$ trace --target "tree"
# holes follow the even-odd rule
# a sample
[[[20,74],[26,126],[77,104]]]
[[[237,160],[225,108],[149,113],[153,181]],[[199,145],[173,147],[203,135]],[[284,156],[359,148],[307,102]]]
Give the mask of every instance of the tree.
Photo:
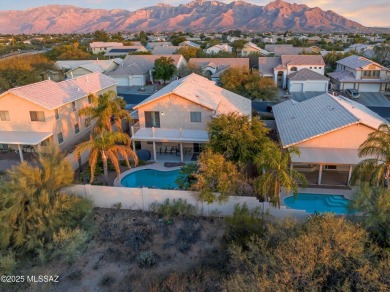
[[[192,190],[197,191],[196,196],[198,200],[210,203],[215,202],[213,201],[222,202],[227,201],[229,196],[235,194],[239,186],[240,176],[236,166],[231,162],[226,160],[222,154],[213,152],[212,150],[208,148],[201,153],[198,160],[199,171],[193,175],[197,181],[192,186]]]
[[[100,129],[104,128],[109,131],[112,131],[112,123],[115,124],[119,131],[122,131],[122,120],[125,119],[131,121],[132,119],[129,113],[125,109],[125,101],[121,98],[116,96],[116,93],[113,91],[109,91],[97,97],[91,94],[88,98],[92,101],[92,105],[86,106],[79,110],[79,116],[84,116],[88,117],[92,119],[97,119],[96,127]]]
[[[110,37],[108,33],[103,30],[96,30],[93,35],[94,42],[95,41],[105,42],[109,41]]]
[[[390,190],[382,188],[372,188],[367,184],[363,184],[353,196],[349,207],[352,211],[356,211],[363,216],[363,223],[365,227],[373,236],[379,244],[385,247],[390,247]]]
[[[359,157],[368,157],[357,164],[352,172],[351,183],[355,184],[358,180],[361,181],[369,182],[371,186],[376,186],[381,185],[387,188],[389,187],[390,171],[390,126],[384,123],[379,126],[378,130],[369,134],[367,139],[359,146]]]
[[[174,75],[177,71],[177,69],[175,65],[174,59],[170,57],[161,57],[157,59],[156,59],[154,63],[153,76],[154,78],[163,80],[164,84],[166,83],[166,80],[171,80]]]
[[[296,195],[298,191],[298,183],[301,183],[305,187],[307,183],[305,176],[294,169],[288,169],[291,162],[291,154],[300,155],[298,148],[292,147],[284,150],[277,144],[271,141],[269,141],[264,147],[262,152],[257,155],[254,160],[260,174],[255,180],[254,185],[256,191],[263,200],[269,197],[271,203],[279,207],[280,207],[280,193],[283,187],[287,193],[293,192]]]
[[[216,152],[221,154],[229,160],[235,163],[245,164],[251,162],[257,154],[262,151],[264,143],[268,141],[267,135],[269,131],[265,124],[257,118],[250,119],[249,116],[241,115],[233,113],[219,115],[208,124],[209,137],[210,137],[209,145],[213,152]]]
[[[184,46],[186,47],[180,47],[180,48],[177,52],[177,53],[182,55],[186,60],[187,62],[190,58],[194,58],[197,57],[197,52],[198,54],[199,49],[192,47],[188,47]]]
[[[82,227],[83,221],[90,214],[92,207],[90,202],[78,197],[67,194],[62,190],[73,183],[74,173],[71,164],[60,152],[58,148],[52,147],[49,153],[40,154],[35,164],[30,164],[25,161],[7,172],[8,179],[2,182],[0,186],[0,248],[14,248],[23,252],[36,252],[40,249],[45,249],[54,239],[57,234],[66,230],[71,231]]]
[[[91,175],[90,182],[92,183],[94,179],[95,170],[99,157],[102,159],[105,185],[108,185],[108,160],[110,160],[115,169],[118,178],[120,174],[120,170],[119,157],[123,158],[126,162],[128,168],[131,168],[129,161],[131,157],[136,165],[138,162],[138,158],[130,146],[131,140],[127,134],[119,132],[111,132],[105,128],[101,128],[94,131],[91,135],[89,140],[77,145],[75,152],[76,158],[86,151],[90,151],[89,163],[91,170]]]
[[[374,46],[374,50],[376,59],[382,64],[384,65],[388,65],[390,62],[390,45],[388,44],[382,44]]]
[[[329,70],[330,72],[335,70],[337,65],[337,61],[346,57],[353,55],[353,52],[345,52],[347,53],[339,52],[329,52],[324,56],[324,60],[327,66],[330,70]]]
[[[240,39],[236,40],[231,43],[232,48],[233,46],[233,50],[236,54],[239,50],[243,49],[243,48],[248,41]]]
[[[143,31],[141,31],[139,35],[139,39],[142,45],[146,45],[147,41],[147,36],[145,32]]]
[[[221,86],[227,90],[231,91],[248,98],[252,100],[258,99],[265,100],[274,100],[277,96],[277,88],[272,79],[263,77],[259,75],[258,71],[254,70],[251,72],[246,68],[233,68],[233,67],[226,70],[221,76],[220,80]]]
[[[190,189],[192,186],[196,181],[194,174],[198,172],[199,168],[199,166],[195,163],[187,163],[189,164],[185,164],[181,169],[180,168],[179,175],[176,180],[176,184],[178,185],[179,189],[186,190]]]
[[[336,217],[329,214],[325,215],[309,217],[304,223],[285,221],[278,223],[268,223],[265,229],[267,233],[262,236],[253,236],[244,247],[235,244],[228,246],[229,262],[229,276],[223,285],[222,290],[227,291],[321,291],[325,290],[334,291],[384,291],[389,289],[390,281],[388,270],[390,263],[390,256],[372,243],[366,231],[358,225],[350,223],[343,217]]]
[[[182,36],[180,36],[174,35],[176,36],[172,36],[170,40],[171,40],[171,42],[174,46],[178,46],[181,43],[187,40],[186,37]]]
[[[75,43],[71,45],[60,45],[55,47],[49,51],[44,54],[51,60],[81,60],[90,59],[95,56],[92,56],[91,54],[80,48],[78,43]]]

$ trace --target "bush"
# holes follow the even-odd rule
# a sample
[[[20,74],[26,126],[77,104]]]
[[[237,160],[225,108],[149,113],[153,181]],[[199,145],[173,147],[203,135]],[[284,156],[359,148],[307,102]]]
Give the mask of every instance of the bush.
[[[150,268],[156,265],[158,261],[157,255],[154,252],[150,251],[146,251],[139,254],[136,259],[137,263],[140,268]]]
[[[166,199],[163,203],[159,203],[155,202],[150,205],[150,210],[155,213],[161,214],[165,219],[171,219],[178,216],[194,216],[197,212],[197,208],[191,204],[187,203],[187,201],[182,199],[178,199],[178,200],[173,199],[171,204],[170,199]]]
[[[108,287],[113,286],[111,285],[115,282],[115,278],[112,275],[108,274],[105,274],[102,278],[99,283],[100,286]]]
[[[10,252],[6,253],[8,254],[0,255],[0,274],[3,275],[12,274],[16,266],[17,262],[16,262],[14,253]]]

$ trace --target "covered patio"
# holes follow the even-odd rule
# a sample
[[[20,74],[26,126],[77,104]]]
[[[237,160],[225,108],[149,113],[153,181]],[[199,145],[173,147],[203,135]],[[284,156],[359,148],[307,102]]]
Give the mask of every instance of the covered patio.
[[[133,147],[135,150],[135,142],[146,142],[152,144],[152,160],[156,162],[159,161],[179,161],[181,162],[193,160],[193,157],[200,153],[202,147],[201,145],[209,141],[208,132],[200,130],[169,129],[157,128],[154,127],[150,128],[135,128],[133,125],[131,128]]]
[[[51,132],[39,132],[5,131],[0,131],[0,151],[3,153],[18,154],[21,162],[25,160],[24,154],[28,153],[41,152],[41,143],[52,136],[54,134]]]
[[[301,147],[299,149],[301,153],[300,156],[294,155],[291,158],[290,168],[298,171],[305,175],[309,185],[344,186],[349,186],[349,182],[351,178],[353,167],[361,161],[361,158],[359,158],[357,149],[331,148],[311,148]]]

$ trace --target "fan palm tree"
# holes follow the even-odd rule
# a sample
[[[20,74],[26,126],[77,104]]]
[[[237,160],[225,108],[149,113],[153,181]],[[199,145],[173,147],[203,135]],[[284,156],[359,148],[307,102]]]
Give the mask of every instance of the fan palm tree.
[[[369,157],[357,164],[353,171],[351,178],[351,183],[354,184],[359,180],[368,182],[373,186],[377,186],[382,185],[388,188],[390,176],[390,126],[387,124],[381,124],[378,129],[378,130],[369,134],[367,140],[362,143],[359,148],[359,157]]]
[[[79,110],[79,116],[84,116],[88,117],[92,119],[97,119],[96,127],[100,129],[104,128],[108,130],[108,131],[112,131],[112,123],[114,123],[119,131],[122,131],[121,123],[122,119],[132,120],[130,114],[124,109],[126,102],[122,98],[118,97],[114,91],[110,91],[99,96],[91,95],[87,98],[91,99],[92,105],[83,108]]]
[[[108,160],[110,160],[116,171],[118,178],[120,174],[119,157],[120,156],[125,159],[127,165],[130,169],[129,156],[133,159],[136,165],[138,162],[138,158],[130,146],[131,140],[127,134],[120,132],[112,132],[104,128],[93,132],[90,137],[90,140],[83,142],[76,147],[75,152],[76,157],[85,151],[90,151],[89,162],[91,173],[90,183],[92,183],[94,179],[94,174],[99,156],[101,157],[103,164],[104,177],[105,181],[105,185],[108,185]]]
[[[0,247],[6,248],[9,247],[21,248],[25,251],[32,251],[41,248],[47,243],[52,240],[54,234],[62,228],[76,228],[85,213],[79,210],[86,208],[89,203],[82,199],[77,197],[68,195],[59,191],[73,183],[74,173],[70,163],[60,152],[58,148],[52,147],[49,153],[41,154],[34,164],[30,164],[25,161],[19,165],[7,171],[7,179],[0,183]]]
[[[304,188],[307,183],[305,176],[295,170],[288,169],[291,161],[290,154],[301,155],[297,147],[291,147],[285,150],[281,149],[279,145],[271,141],[265,144],[262,152],[256,156],[254,161],[260,174],[254,181],[254,187],[256,192],[265,199],[265,198],[269,197],[271,203],[279,207],[280,207],[280,193],[283,186],[287,193],[293,191],[294,195],[298,193],[298,183],[301,183]]]

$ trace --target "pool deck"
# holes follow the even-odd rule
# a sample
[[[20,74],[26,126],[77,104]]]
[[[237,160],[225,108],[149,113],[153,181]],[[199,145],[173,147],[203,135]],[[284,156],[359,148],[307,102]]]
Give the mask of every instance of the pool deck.
[[[114,187],[124,187],[121,183],[122,178],[129,174],[140,170],[149,169],[160,171],[172,171],[177,170],[181,168],[181,166],[173,167],[166,167],[164,166],[164,162],[157,162],[152,164],[151,164],[134,168],[131,169],[124,172],[120,174],[119,178],[116,178],[114,182]]]

